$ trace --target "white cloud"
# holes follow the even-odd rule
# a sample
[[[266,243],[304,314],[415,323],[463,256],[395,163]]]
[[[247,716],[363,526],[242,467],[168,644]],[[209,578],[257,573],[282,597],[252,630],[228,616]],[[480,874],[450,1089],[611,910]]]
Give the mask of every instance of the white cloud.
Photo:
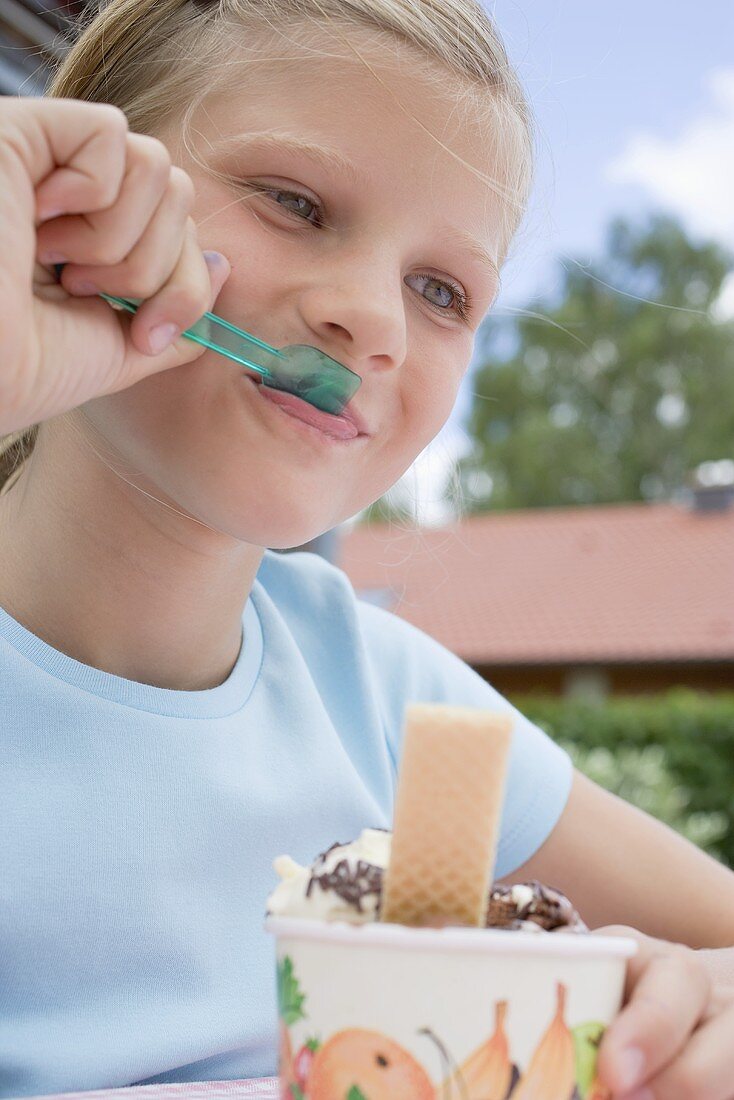
[[[711,70],[706,81],[711,96],[708,105],[673,138],[663,139],[649,133],[639,133],[633,136],[622,153],[607,166],[607,177],[614,182],[632,183],[643,186],[657,202],[681,216],[695,233],[716,238],[728,245],[734,245],[733,189],[734,171],[734,68]]]

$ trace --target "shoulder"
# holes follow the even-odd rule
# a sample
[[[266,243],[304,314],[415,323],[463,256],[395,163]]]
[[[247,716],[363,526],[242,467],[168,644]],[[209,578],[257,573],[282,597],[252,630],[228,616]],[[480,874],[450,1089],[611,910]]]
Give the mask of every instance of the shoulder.
[[[391,612],[358,597],[349,578],[341,569],[315,554],[307,552],[278,553],[267,550],[257,578],[265,592],[292,628],[318,632],[325,642],[339,640],[341,645],[349,639],[380,672],[380,676],[400,683],[403,694],[413,686],[424,697],[435,692],[437,698],[443,694],[447,680],[457,676],[481,691],[485,698],[487,691],[496,694],[472,669],[428,635]],[[324,637],[327,625],[334,635],[329,639]],[[342,650],[342,659],[348,660],[348,653]]]
[[[359,599],[346,573],[312,553],[267,554],[257,578],[287,624],[322,691],[347,701],[351,717],[361,701],[376,709],[395,768],[401,756],[405,706],[412,702],[442,703],[512,713],[515,723],[503,819],[503,832],[498,859],[498,875],[520,866],[545,841],[566,803],[571,783],[571,765],[568,756],[460,658],[425,633],[389,611]]]
[[[272,600],[285,609],[291,606],[300,607],[324,607],[334,602],[349,603],[356,598],[351,583],[345,573],[316,553],[300,551],[286,553],[266,550],[256,578]]]
[[[339,569],[318,555],[310,552],[283,552],[266,551],[257,576],[253,596],[260,596],[257,608],[277,618],[294,638],[301,649],[310,650],[315,644],[333,650],[337,647],[344,648],[354,636],[357,628],[357,598],[349,578]]]
[[[267,552],[257,578],[304,651],[316,645],[323,656],[327,653],[336,661],[343,677],[356,665],[369,680],[389,730],[401,728],[406,701],[443,702],[471,706],[510,710],[510,704],[466,663],[427,634],[390,611],[359,598],[346,573],[315,554],[299,552],[285,554]]]

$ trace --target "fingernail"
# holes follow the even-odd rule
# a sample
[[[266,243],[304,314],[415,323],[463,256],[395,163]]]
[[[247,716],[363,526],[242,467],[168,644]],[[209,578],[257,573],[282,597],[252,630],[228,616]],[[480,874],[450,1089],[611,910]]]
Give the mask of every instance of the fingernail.
[[[631,1047],[622,1051],[617,1060],[618,1072],[617,1071],[618,1091],[626,1093],[639,1084],[643,1077],[646,1063],[644,1052],[638,1048]],[[644,1092],[639,1097],[635,1093],[635,1100],[644,1100]],[[644,1090],[650,1098],[649,1090]]]
[[[39,254],[39,262],[43,264],[49,264],[68,263],[68,258],[61,253],[54,251],[50,251],[45,253]]]
[[[228,261],[224,255],[216,251],[207,250],[203,252],[204,259],[210,268],[216,268],[220,266],[224,266]]]
[[[97,294],[98,290],[97,286],[87,281],[81,280],[83,281],[73,282],[68,289],[74,294],[85,295],[90,295]]]
[[[150,330],[149,337],[149,344],[154,354],[160,354],[173,340],[178,335],[179,330],[177,325],[170,323],[163,323]]]

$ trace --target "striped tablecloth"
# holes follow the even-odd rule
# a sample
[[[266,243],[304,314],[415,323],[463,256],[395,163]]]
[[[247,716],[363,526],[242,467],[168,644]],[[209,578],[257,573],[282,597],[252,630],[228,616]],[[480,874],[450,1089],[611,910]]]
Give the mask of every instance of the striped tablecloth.
[[[194,1082],[140,1086],[67,1093],[54,1095],[53,1100],[241,1100],[279,1100],[278,1082],[276,1078]],[[50,1100],[45,1098],[28,1098],[28,1100]]]

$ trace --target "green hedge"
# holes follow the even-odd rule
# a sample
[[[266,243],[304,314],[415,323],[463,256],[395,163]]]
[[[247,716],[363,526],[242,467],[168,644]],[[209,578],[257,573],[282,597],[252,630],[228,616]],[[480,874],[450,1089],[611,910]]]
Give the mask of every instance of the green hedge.
[[[577,767],[591,778],[672,826],[728,865],[734,868],[734,693],[707,694],[678,689],[660,695],[613,697],[598,703],[582,700],[529,695],[512,697],[512,703],[570,751]]]

